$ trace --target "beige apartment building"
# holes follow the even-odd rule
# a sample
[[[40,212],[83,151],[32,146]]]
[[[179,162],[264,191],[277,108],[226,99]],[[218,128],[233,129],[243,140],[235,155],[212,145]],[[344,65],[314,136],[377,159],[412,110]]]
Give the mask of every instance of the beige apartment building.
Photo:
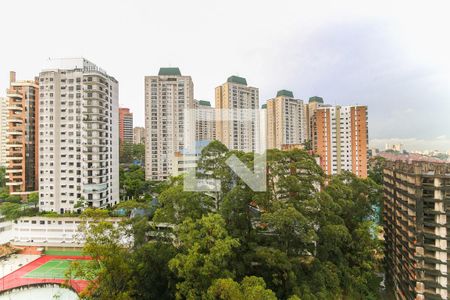
[[[38,126],[39,86],[37,80],[16,80],[16,76],[15,72],[10,72],[10,85],[7,91],[8,102],[7,106],[8,114],[7,120],[8,124],[7,135],[7,159],[6,176],[10,194],[23,196],[37,190],[38,182]]]
[[[367,107],[356,105],[354,106],[324,106],[316,108],[312,117],[312,141],[313,151],[320,156],[320,164],[323,170],[329,175],[339,174],[343,171],[349,171],[362,178],[367,178],[367,172],[368,138],[367,113]]]
[[[134,127],[133,132],[133,143],[136,144],[145,144],[145,128],[143,127]]]
[[[196,135],[195,137],[196,141],[210,141],[214,140],[216,135],[215,128],[215,109],[212,107],[210,102],[205,100],[194,100],[194,107],[196,111]]]
[[[216,127],[216,139],[226,145],[229,149],[247,152],[251,152],[255,151],[257,147],[256,140],[256,135],[259,134],[259,123],[257,120],[257,111],[259,108],[259,92],[258,88],[248,86],[245,78],[234,76],[230,76],[225,83],[215,88]]]
[[[308,142],[313,140],[313,118],[315,110],[320,107],[328,107],[332,105],[324,104],[323,97],[314,96],[309,98],[309,102],[304,104],[304,110],[306,122],[306,126],[307,138]]]
[[[386,280],[387,284],[395,292],[395,298],[403,300],[414,299],[420,300],[437,299],[443,300],[449,298],[450,285],[448,280],[449,260],[450,247],[448,245],[450,234],[448,219],[450,215],[450,165],[442,163],[419,162],[409,163],[398,161],[392,162],[388,160],[383,172],[384,190],[383,213],[383,220],[385,252]]]
[[[267,145],[268,149],[284,149],[289,145],[299,145],[303,143],[307,140],[307,131],[305,109],[303,101],[299,99],[295,99],[292,92],[287,90],[281,90],[277,92],[276,97],[267,101]]]
[[[145,135],[146,145],[145,168],[146,180],[166,180],[172,172],[174,157],[184,149],[184,126],[185,122],[184,109],[194,109],[194,97],[193,93],[194,85],[190,76],[183,76],[178,68],[160,68],[158,76],[145,76]]]
[[[4,97],[0,97],[0,166],[5,167],[6,167],[7,161],[7,148],[6,143],[7,145],[8,117],[8,98]]]

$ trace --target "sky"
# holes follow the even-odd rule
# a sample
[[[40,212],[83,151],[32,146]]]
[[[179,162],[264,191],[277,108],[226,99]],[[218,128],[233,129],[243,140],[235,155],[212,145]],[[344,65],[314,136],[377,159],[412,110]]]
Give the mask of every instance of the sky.
[[[48,58],[85,57],[104,69],[119,81],[119,99],[121,106],[129,107],[134,114],[135,126],[144,126],[144,76],[157,74],[160,67],[179,67],[183,75],[189,75],[193,77],[195,98],[209,100],[214,104],[214,88],[224,82],[231,75],[238,75],[246,78],[249,85],[260,88],[260,104],[275,96],[279,89],[292,90],[296,98],[307,100],[312,96],[321,96],[329,104],[361,104],[369,106],[369,146],[384,149],[385,144],[402,143],[408,150],[433,150],[450,151],[450,19],[448,15],[450,5],[445,1],[291,1],[239,0],[217,1],[210,0],[132,1],[84,1],[47,0],[31,1],[0,1],[0,29],[2,40],[0,51],[0,96],[5,96],[10,70],[16,70],[18,79],[33,79],[45,65]]]

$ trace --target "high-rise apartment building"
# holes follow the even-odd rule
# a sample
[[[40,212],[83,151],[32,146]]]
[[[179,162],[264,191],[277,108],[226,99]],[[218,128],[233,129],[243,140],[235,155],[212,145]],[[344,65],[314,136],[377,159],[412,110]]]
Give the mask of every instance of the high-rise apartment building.
[[[24,195],[37,190],[38,176],[38,156],[37,152],[38,146],[38,140],[37,131],[38,125],[39,89],[37,80],[29,80],[17,81],[15,72],[10,72],[10,85],[7,91],[8,102],[7,106],[8,114],[7,120],[8,124],[7,135],[7,164],[6,171],[7,181],[6,185],[9,186],[9,193],[15,195]]]
[[[448,280],[449,260],[450,248],[448,244],[450,237],[448,218],[450,214],[450,164],[420,162],[408,163],[399,161],[393,162],[388,161],[383,172],[384,186],[383,219],[385,247],[386,282],[392,287],[397,299],[448,299],[450,287]]]
[[[326,104],[325,105],[322,97],[314,96],[309,98],[309,102],[304,104],[305,108],[304,110],[305,114],[306,124],[307,140],[312,142],[313,138],[313,120],[315,110],[320,107],[324,107],[331,106],[331,105]]]
[[[190,76],[183,76],[178,68],[160,68],[158,76],[145,76],[145,122],[146,132],[145,136],[146,144],[145,169],[146,179],[153,180],[166,180],[171,173],[173,161],[176,154],[182,152],[184,147],[184,128],[185,122],[184,109],[194,109],[193,81]]]
[[[119,108],[119,140],[121,144],[124,143],[133,143],[133,114],[131,113],[129,108]]]
[[[6,167],[7,161],[7,148],[6,143],[7,145],[8,117],[8,98],[4,97],[0,97],[0,166],[5,167]]]
[[[145,144],[145,128],[143,127],[134,127],[133,132],[133,143],[136,144]]]
[[[258,114],[256,110],[259,110],[259,92],[258,88],[248,86],[245,78],[234,76],[230,76],[225,83],[215,88],[216,127],[216,139],[226,145],[229,149],[250,152],[255,151],[257,147],[256,142],[256,135],[260,132],[259,123],[256,119]]]
[[[60,212],[73,211],[78,201],[85,201],[89,207],[105,207],[116,204],[119,200],[119,193],[118,146],[119,140],[118,115],[118,81],[91,62],[83,58],[49,60],[49,66],[40,73],[39,138],[40,180],[39,178],[40,210]]]
[[[305,109],[303,101],[299,99],[295,99],[291,91],[281,90],[277,92],[276,97],[267,101],[267,147],[270,149],[276,148],[281,150],[286,145],[302,145],[307,139],[307,133]]]
[[[196,141],[211,141],[215,139],[216,132],[215,131],[215,109],[211,105],[210,101],[200,100],[194,100],[194,107],[196,111]]]
[[[338,174],[344,171],[350,171],[359,177],[366,178],[367,176],[368,135],[367,116],[367,106],[330,106],[328,107],[318,107],[314,112],[312,129],[313,133],[312,143],[314,152],[320,156],[320,164],[324,171],[329,175]]]

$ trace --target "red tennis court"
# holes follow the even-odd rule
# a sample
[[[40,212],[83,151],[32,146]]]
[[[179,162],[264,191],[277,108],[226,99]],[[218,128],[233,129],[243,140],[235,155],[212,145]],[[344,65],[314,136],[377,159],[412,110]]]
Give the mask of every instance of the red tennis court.
[[[2,278],[0,278],[0,291],[8,290],[14,288],[18,287],[32,284],[45,283],[54,283],[61,284],[66,280],[63,278],[46,278],[24,277],[30,272],[39,268],[45,264],[53,260],[89,260],[92,258],[85,256],[78,256],[44,255],[29,263],[10,274],[9,274]],[[77,280],[70,280],[70,284],[75,291],[79,293],[88,286],[88,281],[76,279]]]

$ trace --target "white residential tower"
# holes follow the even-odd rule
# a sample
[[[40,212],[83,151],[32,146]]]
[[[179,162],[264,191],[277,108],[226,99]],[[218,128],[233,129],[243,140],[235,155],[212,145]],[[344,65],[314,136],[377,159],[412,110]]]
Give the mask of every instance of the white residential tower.
[[[80,201],[92,207],[104,207],[116,204],[119,200],[118,144],[119,140],[118,117],[118,81],[91,62],[83,58],[49,60],[48,67],[41,72],[39,77],[40,91],[39,118],[39,180],[40,210],[62,213],[68,211],[73,211],[76,204]]]

